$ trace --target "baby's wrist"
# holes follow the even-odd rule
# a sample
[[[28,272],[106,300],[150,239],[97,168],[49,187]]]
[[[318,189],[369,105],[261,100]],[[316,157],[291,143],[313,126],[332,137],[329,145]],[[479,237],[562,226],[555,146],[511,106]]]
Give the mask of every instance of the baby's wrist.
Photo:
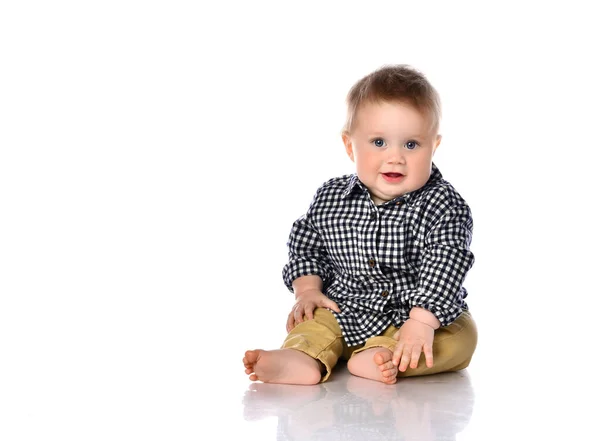
[[[434,330],[436,329],[431,324],[420,321],[410,317],[409,318],[408,320],[410,320],[414,322],[418,322],[419,323],[427,326]]]
[[[410,319],[420,322],[429,326],[435,330],[439,328],[442,325],[435,315],[429,311],[423,308],[417,307],[411,308],[411,310],[409,315]]]
[[[306,276],[302,276],[294,280],[292,284],[293,289],[296,299],[301,296],[306,292],[315,290],[320,291],[322,288],[322,280],[319,276],[313,275],[308,275]]]
[[[319,292],[321,292],[320,288],[314,287],[312,288],[308,288],[297,291],[293,294],[295,294],[295,298],[297,299],[308,293],[316,291]]]

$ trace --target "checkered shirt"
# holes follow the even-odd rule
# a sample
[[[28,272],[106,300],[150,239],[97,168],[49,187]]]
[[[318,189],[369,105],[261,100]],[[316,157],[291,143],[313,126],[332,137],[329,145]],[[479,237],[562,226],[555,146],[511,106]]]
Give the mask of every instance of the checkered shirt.
[[[377,206],[373,203],[366,188],[356,175],[347,175],[329,180],[318,189],[306,214],[294,222],[288,241],[289,259],[283,270],[283,279],[289,290],[293,292],[292,283],[296,278],[307,275],[319,275],[323,281],[323,293],[338,304],[341,312],[335,314],[347,344],[352,346],[364,343],[369,337],[380,335],[390,324],[399,327],[409,318],[409,311],[414,307],[425,308],[434,314],[444,326],[450,325],[468,307],[464,299],[468,294],[462,283],[475,260],[470,247],[473,225],[471,212],[466,202],[433,164],[430,178],[424,187]]]

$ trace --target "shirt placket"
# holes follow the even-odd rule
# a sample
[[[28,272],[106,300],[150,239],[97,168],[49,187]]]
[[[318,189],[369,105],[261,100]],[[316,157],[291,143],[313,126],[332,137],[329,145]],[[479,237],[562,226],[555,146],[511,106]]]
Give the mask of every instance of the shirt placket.
[[[365,234],[367,254],[368,258],[366,264],[368,266],[369,278],[372,288],[371,292],[377,302],[385,304],[390,294],[390,288],[384,281],[386,280],[381,270],[378,259],[378,250],[377,245],[380,232],[380,218],[383,214],[384,207],[378,208],[374,206],[370,216],[369,224]],[[385,238],[380,238],[380,240],[385,240]]]

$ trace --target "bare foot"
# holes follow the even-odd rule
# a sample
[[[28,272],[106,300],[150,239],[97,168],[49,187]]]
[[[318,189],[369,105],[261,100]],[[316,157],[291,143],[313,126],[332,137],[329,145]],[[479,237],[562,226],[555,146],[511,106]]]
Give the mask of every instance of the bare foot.
[[[265,383],[291,384],[304,385],[313,385],[319,383],[322,376],[320,367],[321,363],[304,353],[293,349],[280,349],[271,351],[259,350],[252,350],[246,351],[243,361],[246,373],[251,381],[261,381]]]
[[[348,369],[353,375],[382,382],[386,384],[394,384],[397,380],[398,368],[392,363],[392,351],[386,348],[379,347],[365,350],[351,357],[348,363]]]

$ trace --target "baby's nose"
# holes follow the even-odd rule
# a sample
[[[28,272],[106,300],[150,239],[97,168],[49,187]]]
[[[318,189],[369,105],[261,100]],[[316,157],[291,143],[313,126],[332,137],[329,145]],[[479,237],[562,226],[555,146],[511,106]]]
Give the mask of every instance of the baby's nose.
[[[400,163],[404,162],[404,154],[402,147],[397,146],[393,146],[387,149],[387,151],[388,156],[387,157],[387,162],[390,163]]]

